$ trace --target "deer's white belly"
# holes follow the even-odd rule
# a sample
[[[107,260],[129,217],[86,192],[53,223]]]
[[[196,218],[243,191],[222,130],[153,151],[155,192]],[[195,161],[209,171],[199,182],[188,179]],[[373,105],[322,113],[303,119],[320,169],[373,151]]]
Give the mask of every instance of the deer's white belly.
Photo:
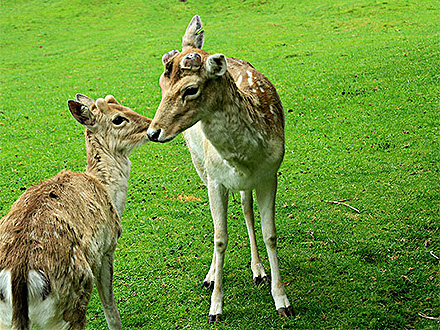
[[[206,184],[207,176],[223,185],[227,188],[234,191],[250,190],[255,188],[267,180],[273,178],[277,171],[283,157],[283,149],[269,144],[272,152],[269,156],[264,150],[253,150],[251,142],[247,149],[242,152],[224,152],[221,154],[206,138],[202,130],[200,122],[183,132],[192,157],[193,163],[199,175]]]
[[[224,159],[215,159],[209,163],[208,172],[209,177],[225,186],[227,188],[233,191],[251,190],[253,189],[275,175],[274,171],[274,167],[264,163],[264,162],[259,163],[258,166],[252,166],[246,167],[235,164]]]

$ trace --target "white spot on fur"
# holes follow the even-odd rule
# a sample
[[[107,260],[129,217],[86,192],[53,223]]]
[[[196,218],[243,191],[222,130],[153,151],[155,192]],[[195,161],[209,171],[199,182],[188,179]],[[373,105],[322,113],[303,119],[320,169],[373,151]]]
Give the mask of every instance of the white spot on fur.
[[[248,83],[250,87],[253,85],[252,72],[248,70],[246,72],[248,75]]]
[[[260,86],[262,85],[262,82],[261,81],[257,81],[257,85]]]
[[[273,106],[271,104],[269,108],[270,109],[270,113],[274,115],[274,118],[277,118],[277,115],[275,111],[274,110]]]
[[[254,93],[258,92],[256,90],[252,88],[251,91]]]
[[[59,238],[59,236],[55,230],[53,233],[55,237],[55,238]]]
[[[236,83],[237,87],[241,87],[240,86],[242,82],[242,78],[243,79],[242,75],[240,75]]]
[[[263,93],[264,93],[264,89],[260,87],[259,90]]]

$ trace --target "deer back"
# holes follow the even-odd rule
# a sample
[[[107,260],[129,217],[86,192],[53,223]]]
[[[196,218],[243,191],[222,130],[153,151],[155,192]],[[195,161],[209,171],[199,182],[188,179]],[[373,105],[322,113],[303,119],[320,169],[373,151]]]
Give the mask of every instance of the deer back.
[[[56,285],[58,280],[67,276],[72,276],[71,281],[80,273],[87,271],[94,271],[99,265],[100,259],[99,254],[115,246],[121,231],[120,221],[107,192],[101,183],[94,178],[81,173],[63,171],[56,176],[46,181],[31,187],[15,202],[10,211],[0,222],[0,269],[11,268],[26,264],[28,269],[41,270],[52,285]],[[67,284],[64,289],[69,289]]]

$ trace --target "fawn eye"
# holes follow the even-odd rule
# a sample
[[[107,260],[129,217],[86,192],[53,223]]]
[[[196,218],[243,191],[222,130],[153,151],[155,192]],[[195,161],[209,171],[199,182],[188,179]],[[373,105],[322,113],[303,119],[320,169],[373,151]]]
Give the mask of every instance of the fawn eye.
[[[198,96],[199,92],[199,87],[197,86],[191,86],[187,88],[186,87],[182,97],[184,101],[186,99],[184,98],[192,99],[196,98]]]
[[[113,118],[112,123],[117,126],[123,125],[122,124],[126,121],[127,121],[129,120],[124,117],[120,116],[115,116],[117,117]]]

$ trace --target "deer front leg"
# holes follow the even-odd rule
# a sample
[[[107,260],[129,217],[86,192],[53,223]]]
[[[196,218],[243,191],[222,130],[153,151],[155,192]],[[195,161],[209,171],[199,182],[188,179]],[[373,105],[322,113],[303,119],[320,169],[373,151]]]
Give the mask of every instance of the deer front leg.
[[[267,283],[267,275],[262,264],[258,251],[255,234],[255,222],[253,208],[253,202],[252,191],[240,191],[241,197],[242,208],[248,232],[250,242],[251,250],[251,268],[253,275],[253,281],[255,285],[259,285],[263,282]]]
[[[274,219],[275,211],[275,203],[277,184],[277,179],[275,175],[273,179],[258,187],[256,191],[257,201],[261,216],[261,221],[263,236],[267,251],[271,269],[271,291],[275,304],[277,310],[281,317],[286,317],[293,316],[293,310],[286,295],[284,285],[281,278],[276,249],[276,241],[277,239]]]
[[[214,283],[211,299],[211,305],[208,319],[209,323],[214,323],[219,320],[222,314],[222,310],[224,297],[222,279],[225,251],[228,243],[227,222],[227,213],[228,191],[223,185],[212,180],[208,176],[208,192],[211,212],[214,224],[214,251],[213,264],[215,264]]]
[[[113,289],[113,268],[114,250],[104,255],[102,262],[101,269],[96,279],[97,288],[99,295],[104,311],[105,316],[109,329],[113,330],[117,330],[121,329],[121,323],[114,296]]]
[[[214,281],[216,265],[216,253],[215,244],[214,246],[214,250],[212,260],[209,271],[208,272],[203,282],[202,287],[208,288],[214,286]]]

